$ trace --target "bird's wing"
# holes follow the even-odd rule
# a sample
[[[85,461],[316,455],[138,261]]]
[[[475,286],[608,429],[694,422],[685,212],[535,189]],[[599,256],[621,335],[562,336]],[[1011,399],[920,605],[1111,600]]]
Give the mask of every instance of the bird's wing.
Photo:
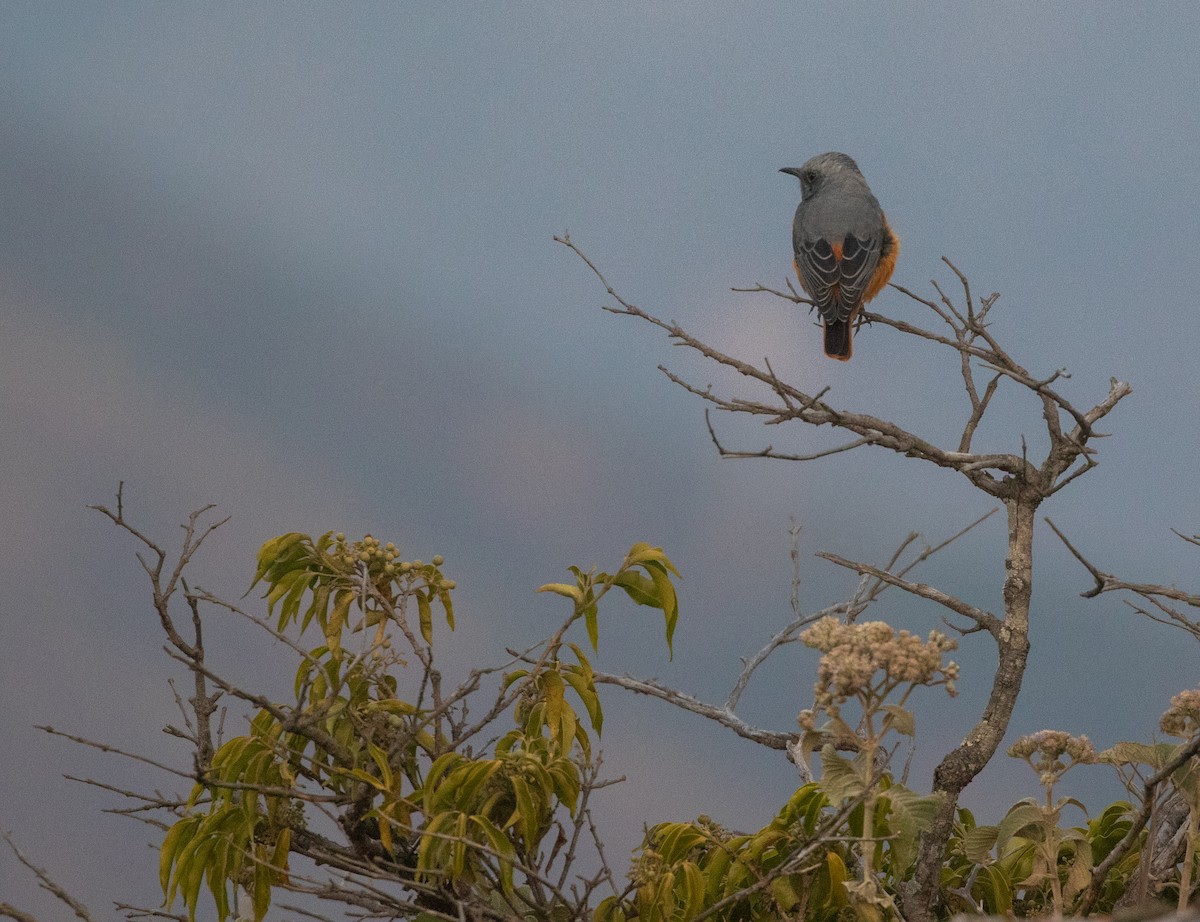
[[[841,241],[832,242],[823,237],[798,240],[795,247],[796,267],[803,288],[812,298],[821,317],[828,322],[847,320],[862,304],[865,291],[879,260],[880,242],[876,236],[863,238],[848,233]]]
[[[846,236],[842,249],[842,258],[840,264],[841,284],[841,308],[837,319],[847,319],[862,306],[867,288],[879,262],[881,249],[881,242],[879,236],[861,237],[852,234]]]

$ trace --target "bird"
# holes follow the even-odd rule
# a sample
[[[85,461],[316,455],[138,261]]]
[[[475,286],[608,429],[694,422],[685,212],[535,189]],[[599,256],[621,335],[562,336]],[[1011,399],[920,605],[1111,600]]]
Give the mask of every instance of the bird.
[[[854,326],[862,307],[883,289],[894,271],[900,242],[855,161],[845,153],[829,152],[812,157],[802,167],[785,167],[779,171],[796,176],[801,183],[801,198],[793,223],[794,264],[802,288],[812,299],[823,322],[823,354],[844,362],[851,358]]]

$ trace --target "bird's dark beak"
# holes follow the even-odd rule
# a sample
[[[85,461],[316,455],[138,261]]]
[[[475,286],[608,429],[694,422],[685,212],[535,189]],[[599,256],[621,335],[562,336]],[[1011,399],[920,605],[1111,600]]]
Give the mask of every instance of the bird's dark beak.
[[[785,167],[787,168],[781,168],[779,172],[792,175],[799,179],[801,174],[801,168]]]

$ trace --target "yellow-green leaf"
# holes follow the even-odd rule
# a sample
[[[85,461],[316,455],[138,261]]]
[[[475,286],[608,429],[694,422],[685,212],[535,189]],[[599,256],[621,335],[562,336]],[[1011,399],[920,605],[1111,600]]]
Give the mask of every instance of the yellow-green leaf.
[[[548,592],[572,599],[576,604],[580,604],[583,599],[583,594],[579,586],[562,583],[548,583],[539,587],[535,592]]]
[[[420,629],[421,634],[427,644],[432,644],[432,613],[428,595],[422,591],[417,591],[415,594],[418,605]]]

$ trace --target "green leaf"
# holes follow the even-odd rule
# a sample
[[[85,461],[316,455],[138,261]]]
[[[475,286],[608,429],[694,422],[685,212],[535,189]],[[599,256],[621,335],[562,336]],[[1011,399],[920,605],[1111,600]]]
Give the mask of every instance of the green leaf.
[[[510,899],[514,897],[513,874],[513,864],[516,854],[512,841],[497,827],[484,816],[471,816],[470,820],[483,834],[489,847],[498,856],[500,867],[500,877],[501,887],[506,896]]]
[[[662,550],[643,542],[638,542],[633,545],[626,558],[626,564],[630,566],[641,565],[645,563],[657,563],[678,577],[681,576]]]
[[[614,580],[614,584],[624,590],[633,601],[638,604],[658,608],[662,607],[657,588],[653,579],[634,570],[629,570],[618,574]]]
[[[995,864],[979,867],[970,889],[971,896],[982,903],[987,914],[997,916],[1008,916],[1012,910],[1013,884],[1004,868]]]
[[[997,826],[975,826],[964,833],[961,839],[961,848],[966,858],[975,864],[983,864],[991,861],[991,852],[997,841],[999,831]]]
[[[540,820],[539,812],[535,804],[535,800],[525,779],[518,775],[510,778],[516,804],[514,814],[510,816],[505,826],[512,825],[515,818],[519,821],[521,834],[527,850],[532,851],[537,845]]]
[[[669,657],[673,659],[673,637],[678,619],[678,605],[675,591],[669,577],[662,568],[654,566],[647,567],[656,586],[658,592],[665,621],[666,639],[668,647]]]
[[[1012,807],[997,827],[997,845],[1003,851],[1011,838],[1020,834],[1031,826],[1040,826],[1043,819],[1042,809],[1033,802],[1026,800],[1018,803]]]
[[[559,741],[562,746],[568,746],[570,741],[562,738],[560,734],[565,705],[563,677],[555,670],[549,669],[542,675],[540,683],[542,695],[546,705],[546,724],[550,731],[551,738]]]
[[[894,784],[882,797],[886,799],[890,807],[889,824],[899,834],[888,840],[892,856],[892,874],[903,877],[915,861],[920,834],[931,825],[941,800],[937,795],[919,795],[902,785]]]
[[[562,583],[549,583],[541,586],[534,591],[539,593],[544,592],[549,592],[569,598],[574,601],[577,605],[582,603],[583,599],[583,593],[579,586]]]
[[[320,622],[326,622],[331,589],[329,585],[321,582],[314,589],[311,603],[300,625],[299,631],[302,635],[316,616]],[[282,624],[278,630],[284,629]]]
[[[826,853],[826,869],[828,873],[830,884],[829,899],[834,906],[843,907],[847,905],[848,900],[844,884],[849,878],[848,870],[840,855],[831,850]]]
[[[371,757],[381,774],[384,789],[392,789],[393,775],[391,766],[389,762],[387,754],[382,748],[368,740],[367,743],[368,751]]]
[[[1097,757],[1099,761],[1116,764],[1146,765],[1156,770],[1163,768],[1174,756],[1178,749],[1177,745],[1168,743],[1146,744],[1131,742],[1120,742],[1101,752]]]
[[[255,586],[280,559],[292,555],[299,546],[308,536],[298,532],[292,532],[270,539],[261,546],[258,556],[254,579],[247,593]]]
[[[570,816],[575,818],[581,786],[578,770],[573,762],[566,758],[557,760],[550,766],[549,773],[552,780],[554,793],[562,804],[568,808]]]
[[[591,600],[583,609],[586,630],[593,650],[598,650],[598,609],[594,600]],[[591,592],[589,589],[588,595],[589,601],[591,598]]]
[[[451,631],[455,630],[455,623],[453,605],[451,599],[450,592],[444,588],[440,588],[436,591],[443,608],[447,624]]]
[[[891,729],[905,736],[915,737],[915,718],[913,713],[898,705],[886,704],[880,709],[886,713],[883,727],[885,731]]]
[[[293,590],[296,585],[304,586],[308,575],[303,569],[297,569],[284,574],[272,585],[266,596],[269,614],[273,613],[275,605]],[[281,616],[281,625],[287,625],[286,610]]]
[[[175,823],[167,833],[160,848],[160,883],[167,898],[164,905],[169,905],[174,895],[174,888],[168,891],[171,878],[171,870],[179,853],[190,843],[201,823],[203,817],[193,816],[184,818]]]
[[[792,912],[802,899],[801,893],[798,889],[792,875],[786,875],[775,878],[770,884],[769,892],[781,911],[786,914]]]
[[[590,668],[585,672],[579,667],[567,666],[562,673],[564,679],[578,695],[588,714],[591,725],[597,734],[601,733],[603,722],[603,715],[601,706]]]
[[[832,745],[826,744],[821,751],[822,776],[821,785],[829,799],[835,804],[844,802],[861,795],[866,791],[866,784],[859,769],[855,764],[839,755]]]
[[[681,865],[682,879],[677,879],[677,888],[684,904],[683,919],[690,919],[697,915],[703,906],[706,889],[706,882],[698,866],[693,861],[686,861]]]
[[[432,644],[432,616],[431,607],[428,595],[424,592],[419,590],[414,593],[418,604],[420,628],[421,634],[427,644]]]
[[[707,842],[709,837],[705,831],[690,823],[667,823],[657,826],[654,837],[654,850],[660,854],[666,863],[675,864],[685,859],[693,849]]]
[[[269,865],[265,844],[254,845],[255,864],[254,869],[254,883],[252,903],[255,918],[255,922],[262,922],[269,908],[271,900],[271,888],[273,874]]]
[[[336,654],[340,649],[340,643],[342,630],[347,621],[350,606],[356,594],[352,589],[341,589],[336,594],[334,604],[327,621],[323,626],[328,648],[331,653]]]

